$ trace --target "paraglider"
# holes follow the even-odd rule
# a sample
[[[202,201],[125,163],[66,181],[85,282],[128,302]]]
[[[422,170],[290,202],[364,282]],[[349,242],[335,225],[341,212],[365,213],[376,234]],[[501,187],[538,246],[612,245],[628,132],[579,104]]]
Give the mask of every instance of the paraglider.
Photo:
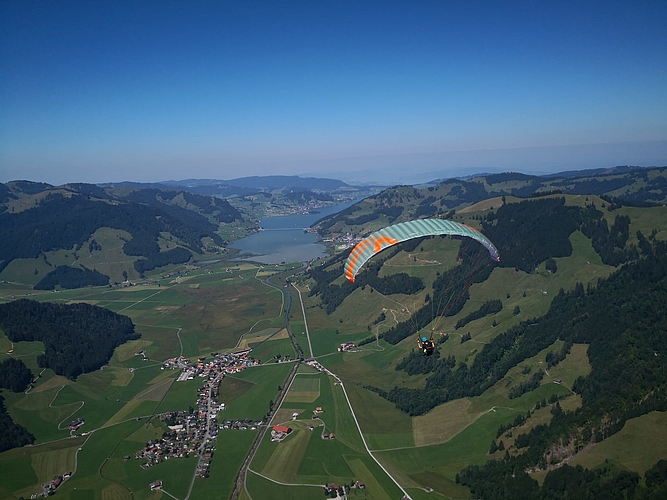
[[[420,350],[422,352],[427,356],[429,356],[433,354],[435,347],[434,341],[433,340],[433,336],[431,336],[431,339],[427,339],[427,337],[418,338],[417,343]]]
[[[350,253],[344,267],[344,275],[350,282],[354,282],[357,275],[363,266],[371,257],[385,249],[401,242],[420,237],[440,235],[455,235],[469,237],[481,243],[488,251],[493,261],[500,262],[500,257],[497,250],[491,241],[478,230],[471,226],[444,219],[419,219],[390,226],[375,232],[357,244]],[[430,339],[418,334],[417,343],[420,351],[426,356],[431,356],[435,350],[434,334],[432,330]]]
[[[478,241],[488,250],[492,259],[499,262],[500,257],[493,243],[476,228],[449,220],[441,219],[419,219],[393,225],[380,230],[372,234],[357,244],[350,253],[344,267],[345,276],[349,281],[354,282],[356,276],[362,267],[371,257],[385,249],[401,242],[420,237],[439,235],[456,235],[469,237]]]

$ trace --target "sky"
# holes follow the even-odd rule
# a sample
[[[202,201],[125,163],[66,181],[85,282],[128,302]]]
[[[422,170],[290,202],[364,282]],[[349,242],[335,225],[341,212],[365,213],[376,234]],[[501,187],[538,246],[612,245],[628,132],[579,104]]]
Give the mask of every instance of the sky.
[[[511,171],[542,173],[620,165],[667,165],[667,2],[661,0],[546,2],[456,1],[236,1],[30,1],[0,0],[0,182],[22,179],[60,184],[68,182],[154,181],[190,178],[229,179],[248,175],[291,174],[328,176],[361,182],[405,183],[476,172]]]

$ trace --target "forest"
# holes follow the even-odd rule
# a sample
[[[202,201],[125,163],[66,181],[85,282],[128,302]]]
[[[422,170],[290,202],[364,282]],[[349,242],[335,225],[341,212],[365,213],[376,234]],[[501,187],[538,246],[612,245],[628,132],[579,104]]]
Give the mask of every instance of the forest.
[[[139,339],[139,334],[135,332],[133,322],[126,316],[117,314],[107,309],[83,303],[68,305],[49,303],[42,303],[25,299],[21,299],[0,305],[0,327],[12,342],[29,341],[40,341],[44,343],[44,354],[38,356],[37,361],[40,367],[53,369],[56,373],[74,380],[81,374],[96,370],[108,362],[117,346],[129,340]]]
[[[485,466],[471,466],[457,475],[456,482],[469,487],[474,498],[482,498],[486,500],[559,500],[570,499],[593,500],[601,499],[620,500],[661,500],[667,497],[667,461],[661,460],[647,470],[642,484],[638,473],[606,466],[592,470],[585,469],[580,466],[572,467],[566,464],[559,468],[548,472],[541,486],[523,470],[518,469],[508,460],[489,461]]]
[[[444,363],[439,364],[423,389],[394,388],[386,397],[411,415],[422,414],[441,402],[480,394],[503,377],[510,368],[541,351],[559,339],[570,345],[574,343],[591,344],[587,353],[593,370],[588,377],[576,381],[573,390],[582,395],[586,411],[577,416],[576,423],[604,436],[617,429],[612,424],[601,425],[600,421],[611,412],[617,412],[616,422],[624,422],[628,414],[637,410],[635,402],[645,397],[645,409],[650,408],[659,388],[667,383],[667,367],[661,360],[661,354],[667,357],[667,340],[659,332],[667,330],[667,313],[662,305],[667,303],[667,244],[655,240],[652,252],[638,261],[625,266],[595,287],[585,289],[580,283],[570,292],[561,291],[554,299],[548,313],[539,319],[530,319],[501,334],[483,348],[470,367],[462,363],[456,369]],[[564,352],[547,360],[551,364],[564,357]]]
[[[48,194],[36,207],[15,214],[6,212],[0,214],[0,241],[4,241],[0,248],[0,272],[15,258],[37,258],[44,252],[62,249],[80,248],[96,230],[102,227],[109,227],[128,231],[136,242],[129,243],[130,255],[140,255],[150,259],[155,254],[156,242],[161,232],[168,232],[178,238],[193,251],[200,252],[202,247],[201,238],[208,236],[218,245],[223,245],[222,238],[216,233],[217,227],[200,214],[186,209],[157,202],[151,205],[136,203],[119,203],[113,204],[91,200],[78,194],[67,198],[59,194]]]
[[[0,363],[0,387],[11,390],[13,392],[20,392],[25,390],[32,380],[33,375],[29,368],[20,360],[13,358],[9,358]]]
[[[109,284],[109,277],[95,270],[90,270],[84,267],[78,268],[67,266],[59,266],[49,273],[33,287],[36,290],[52,290],[59,286],[65,289],[71,289],[89,286],[104,286]]]
[[[4,403],[4,399],[0,394],[0,452],[16,447],[32,444],[35,440],[34,436],[30,433],[22,426],[15,423],[7,412]],[[17,360],[12,357],[0,363],[0,388],[11,390],[13,392],[20,392],[26,390],[32,379],[32,373],[21,360]]]
[[[499,299],[495,299],[490,301],[485,302],[480,308],[474,311],[456,322],[455,329],[461,328],[466,325],[472,321],[479,319],[486,316],[500,312],[502,309],[502,303]]]

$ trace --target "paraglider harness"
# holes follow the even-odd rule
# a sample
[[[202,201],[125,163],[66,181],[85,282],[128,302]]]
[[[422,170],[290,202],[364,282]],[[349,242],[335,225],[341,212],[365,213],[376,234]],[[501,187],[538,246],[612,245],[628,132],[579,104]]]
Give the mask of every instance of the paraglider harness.
[[[435,349],[435,343],[433,338],[433,334],[432,332],[430,340],[425,337],[418,337],[417,342],[420,350],[424,355],[428,356],[432,355]]]

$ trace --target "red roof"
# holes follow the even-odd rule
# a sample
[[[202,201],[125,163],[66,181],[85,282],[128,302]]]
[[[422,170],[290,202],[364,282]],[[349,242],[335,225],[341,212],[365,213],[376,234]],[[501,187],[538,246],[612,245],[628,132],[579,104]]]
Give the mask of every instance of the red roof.
[[[273,427],[273,430],[277,432],[289,433],[291,430],[291,428],[279,425],[277,425]]]

